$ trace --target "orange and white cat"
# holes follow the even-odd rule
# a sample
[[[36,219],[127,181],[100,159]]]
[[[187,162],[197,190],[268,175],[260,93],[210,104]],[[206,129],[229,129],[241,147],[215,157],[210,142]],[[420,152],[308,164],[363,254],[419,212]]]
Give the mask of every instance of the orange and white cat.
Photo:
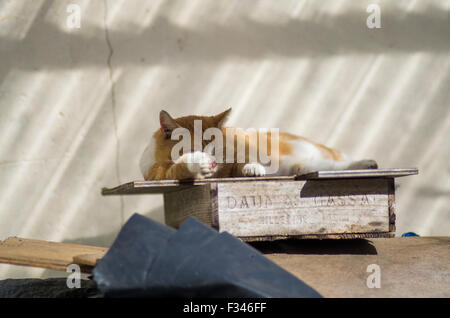
[[[254,150],[259,154],[260,139],[264,137],[269,149],[271,145],[271,131],[258,131],[256,138],[249,138],[245,131],[223,126],[231,110],[231,108],[215,116],[187,116],[174,119],[165,111],[160,111],[160,128],[153,135],[140,160],[140,168],[145,180],[172,179],[188,179],[218,177],[273,176],[282,176],[297,175],[319,170],[375,169],[379,166],[374,160],[363,160],[355,161],[340,151],[322,145],[305,138],[288,133],[280,132],[277,136],[278,150],[271,153],[271,162],[276,161],[277,165],[276,171],[269,171],[267,161],[261,160],[260,156],[253,157],[249,155]],[[225,145],[222,153],[227,155],[228,160],[218,160],[215,156],[217,149],[210,151],[209,140],[201,140],[201,150],[194,151],[180,152],[178,158],[173,159],[173,150],[179,141],[176,138],[172,139],[173,132],[178,128],[183,128],[191,133],[191,145],[194,145],[195,125],[196,121],[201,123],[202,134],[210,128],[216,128],[222,131],[222,145],[233,144],[233,154],[226,153]],[[245,149],[245,155],[243,160],[238,160],[238,149]],[[227,137],[226,129],[236,135],[244,134],[243,138],[233,137]],[[256,158],[253,162],[250,158]]]

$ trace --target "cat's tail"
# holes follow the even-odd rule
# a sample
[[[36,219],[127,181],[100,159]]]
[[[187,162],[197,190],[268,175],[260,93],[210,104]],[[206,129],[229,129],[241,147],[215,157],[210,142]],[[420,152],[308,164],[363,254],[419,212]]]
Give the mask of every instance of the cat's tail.
[[[364,159],[366,160],[361,160],[352,162],[348,167],[347,169],[350,170],[369,169],[378,169],[378,165],[376,161],[374,160],[368,159]]]

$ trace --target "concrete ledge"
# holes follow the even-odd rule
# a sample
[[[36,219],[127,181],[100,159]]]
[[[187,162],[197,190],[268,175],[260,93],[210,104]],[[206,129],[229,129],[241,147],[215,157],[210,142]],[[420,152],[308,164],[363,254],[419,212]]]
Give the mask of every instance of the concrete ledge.
[[[297,241],[293,240],[273,242],[258,242],[251,244],[264,253],[268,258],[304,281],[325,297],[450,297],[450,237],[408,237],[406,238],[381,238],[354,240],[307,240]],[[366,272],[369,264],[377,264],[380,269],[381,288],[368,288],[366,283],[369,276],[374,271]]]

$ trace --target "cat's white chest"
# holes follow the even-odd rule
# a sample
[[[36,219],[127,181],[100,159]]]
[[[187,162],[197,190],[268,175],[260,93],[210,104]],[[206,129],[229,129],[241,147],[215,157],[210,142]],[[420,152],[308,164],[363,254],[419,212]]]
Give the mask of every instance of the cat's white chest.
[[[155,149],[156,143],[154,138],[152,137],[149,144],[148,144],[143,153],[140,160],[140,169],[143,176],[145,177],[150,167],[156,162],[155,157]]]

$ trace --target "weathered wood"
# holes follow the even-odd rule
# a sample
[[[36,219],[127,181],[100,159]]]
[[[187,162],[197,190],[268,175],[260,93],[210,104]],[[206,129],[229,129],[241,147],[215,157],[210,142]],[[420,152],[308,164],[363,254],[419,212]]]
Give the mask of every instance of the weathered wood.
[[[216,194],[211,192],[213,187],[214,189],[216,184],[207,184],[201,186],[191,187],[177,191],[169,192],[164,193],[165,221],[166,224],[177,228],[182,224],[187,217],[191,216],[195,217],[200,221],[210,226],[214,225],[212,197]]]
[[[73,263],[81,265],[89,266],[93,267],[97,265],[98,261],[106,254],[106,249],[104,252],[100,252],[93,254],[85,254],[77,255],[73,257]]]
[[[311,180],[312,179],[324,179],[347,178],[393,178],[419,174],[417,168],[396,168],[394,169],[371,169],[349,170],[327,170],[317,171],[301,175],[297,179]]]
[[[246,241],[271,240],[283,239],[291,237],[300,238],[354,238],[391,237],[395,236],[395,178],[419,173],[415,167],[406,169],[381,169],[326,171],[319,171],[298,176],[222,178],[183,180],[134,181],[111,189],[104,188],[102,192],[105,195],[164,193],[165,219],[167,225],[178,228],[189,215],[195,217],[204,223],[221,231],[226,231]]]
[[[418,172],[417,168],[410,168],[406,169],[378,169],[356,170],[323,171],[319,171],[298,176],[257,177],[221,178],[215,178],[188,180],[164,180],[142,181],[135,181],[126,183],[113,188],[102,188],[102,195],[119,195],[140,194],[163,193],[175,191],[186,188],[214,183],[234,183],[243,182],[266,181],[285,181],[302,180],[348,178],[393,178],[417,174]]]
[[[299,239],[303,240],[308,239],[316,239],[320,240],[329,239],[337,240],[342,239],[356,239],[379,238],[391,238],[395,237],[395,233],[391,232],[375,232],[371,233],[370,232],[366,233],[345,233],[323,234],[315,234],[293,235],[287,235],[265,236],[257,236],[239,237],[242,241],[249,242],[272,241],[284,240],[291,239]]]
[[[28,239],[12,237],[5,240],[0,243],[0,263],[6,263],[18,265],[38,267],[65,271],[69,265],[74,263],[80,265],[81,272],[89,273],[92,269],[92,265],[81,262],[79,264],[74,257],[85,254],[94,254],[105,253],[107,249],[102,247],[89,246],[76,244],[51,242],[39,240]]]
[[[134,181],[123,184],[113,188],[102,188],[102,195],[119,195],[142,194],[164,193],[177,191],[197,186],[201,186],[209,184],[214,184],[220,182],[229,182],[233,183],[238,182],[244,182],[261,181],[265,180],[270,181],[275,180],[284,181],[295,180],[296,176],[283,176],[281,177],[250,177],[228,178],[213,178],[189,180],[168,180]]]
[[[389,233],[388,192],[388,180],[382,179],[361,179],[359,180],[335,180],[276,182],[255,182],[248,184],[241,183],[232,185],[224,183],[218,184],[218,208],[219,230],[228,232],[240,238],[298,236],[312,234],[327,234],[332,235],[341,234],[380,233]]]
[[[189,215],[195,217],[204,223],[221,231],[226,231],[246,241],[271,240],[283,239],[291,237],[302,238],[345,238],[390,237],[394,236],[393,229],[393,184],[392,179],[371,178],[351,180],[347,179],[291,181],[261,181],[230,183],[221,183],[192,188],[164,194],[166,224],[178,228]]]
[[[195,184],[187,183],[186,185],[182,184],[179,180],[156,180],[154,181],[135,181],[123,184],[113,188],[102,188],[102,195],[118,195],[141,194],[164,193],[179,190],[184,187],[190,187]]]
[[[389,231],[394,233],[396,231],[395,220],[396,222],[395,205],[395,179],[389,179],[388,190],[388,198],[389,218]]]

